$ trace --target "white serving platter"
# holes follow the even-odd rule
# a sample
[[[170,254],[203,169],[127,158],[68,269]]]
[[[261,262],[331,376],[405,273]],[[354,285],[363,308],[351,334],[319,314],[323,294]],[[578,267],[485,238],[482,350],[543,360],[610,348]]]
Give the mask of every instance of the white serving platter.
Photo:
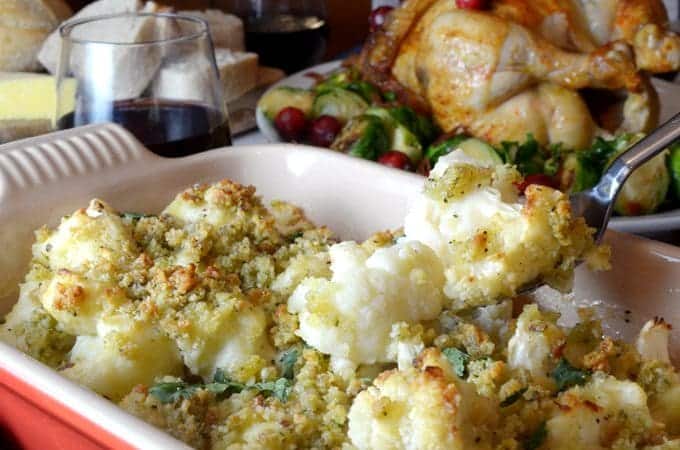
[[[18,285],[27,269],[34,229],[44,224],[55,225],[60,217],[86,204],[93,197],[102,198],[121,211],[158,212],[181,190],[194,183],[214,181],[225,178],[256,186],[266,200],[283,199],[300,205],[318,224],[326,224],[344,239],[363,239],[375,231],[400,227],[410,200],[421,188],[423,181],[421,177],[341,154],[304,146],[283,144],[223,148],[179,159],[165,159],[152,154],[123,129],[114,125],[94,125],[0,146],[0,317],[14,304]],[[57,418],[73,435],[98,445],[64,444],[64,448],[112,448],[183,449],[188,448],[177,440],[119,409],[114,404],[63,378],[59,374],[7,345],[0,343],[0,424],[8,424],[20,432],[37,433],[50,418]],[[652,316],[662,316],[671,323],[680,324],[680,248],[610,231],[605,240],[613,246],[613,271],[593,274],[581,266],[578,271],[572,300],[562,302],[554,291],[544,288],[536,294],[540,302],[563,311],[567,320],[579,305],[593,305],[602,313],[608,331],[625,339],[632,340],[644,322]],[[672,337],[672,357],[680,362],[680,327],[676,327]],[[29,411],[32,404],[36,412],[17,415],[17,409]]]
[[[611,228],[620,231],[635,233],[652,233],[680,229],[680,209],[645,216],[629,217],[614,217],[610,224]],[[658,93],[661,102],[660,121],[664,122],[680,111],[680,84],[654,78],[653,83]],[[312,67],[283,79],[271,86],[268,90],[283,86],[287,86],[306,89],[313,87],[315,81],[305,74],[312,72],[323,74],[328,74],[340,68],[342,61],[333,61]],[[255,113],[258,127],[264,136],[271,142],[283,142],[273,125],[258,108]]]

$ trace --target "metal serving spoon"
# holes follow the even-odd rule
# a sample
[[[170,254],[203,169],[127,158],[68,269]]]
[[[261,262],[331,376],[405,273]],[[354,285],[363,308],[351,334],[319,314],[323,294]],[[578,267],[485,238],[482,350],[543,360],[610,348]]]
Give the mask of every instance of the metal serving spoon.
[[[597,229],[594,237],[597,243],[601,241],[612,214],[614,204],[620,191],[628,177],[638,168],[680,138],[680,112],[671,119],[620,155],[611,165],[605,173],[598,184],[590,189],[570,196],[573,217],[583,216],[589,226]]]
[[[594,238],[598,244],[603,237],[612,214],[615,201],[627,178],[639,167],[661,152],[674,142],[680,138],[680,112],[660,127],[617,157],[605,173],[598,184],[590,189],[571,195],[570,199],[573,217],[583,216],[588,225],[596,230]],[[517,290],[519,294],[529,294],[545,284],[541,279],[528,283]]]

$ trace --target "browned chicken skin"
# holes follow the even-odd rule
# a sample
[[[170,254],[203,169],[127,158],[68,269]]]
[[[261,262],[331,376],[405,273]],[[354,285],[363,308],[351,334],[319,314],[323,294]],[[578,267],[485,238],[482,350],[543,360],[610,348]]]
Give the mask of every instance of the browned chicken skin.
[[[680,65],[680,36],[666,30],[667,16],[661,0],[493,0],[489,11],[471,11],[457,8],[455,0],[409,0],[393,12],[384,29],[370,37],[360,60],[360,67],[365,76],[385,88],[396,91],[402,100],[422,110],[429,109],[441,127],[448,132],[460,128],[495,143],[505,140],[523,140],[529,131],[543,144],[562,142],[572,148],[585,148],[599,131],[578,90],[588,88],[625,91],[627,95],[618,131],[648,131],[658,122],[658,99],[644,71],[661,72],[678,69]]]

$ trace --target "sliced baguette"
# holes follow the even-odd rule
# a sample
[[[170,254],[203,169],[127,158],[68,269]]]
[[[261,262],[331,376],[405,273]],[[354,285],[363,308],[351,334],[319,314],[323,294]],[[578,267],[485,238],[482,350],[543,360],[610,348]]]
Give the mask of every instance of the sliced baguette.
[[[141,11],[145,4],[139,0],[98,0],[85,7],[76,14],[72,20],[108,14],[115,14]],[[57,29],[46,38],[38,54],[38,58],[43,67],[53,74],[56,73],[58,61],[60,57],[61,43],[61,38]]]
[[[72,14],[70,7],[61,0],[1,0],[0,5],[0,54],[0,70],[7,71],[34,71],[40,68],[37,58],[38,52],[45,38]]]

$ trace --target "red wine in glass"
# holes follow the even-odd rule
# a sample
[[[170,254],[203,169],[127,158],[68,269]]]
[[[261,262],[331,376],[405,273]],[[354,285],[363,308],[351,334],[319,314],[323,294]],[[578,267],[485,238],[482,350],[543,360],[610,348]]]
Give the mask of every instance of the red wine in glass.
[[[122,125],[154,153],[167,157],[181,157],[219,147],[231,145],[230,127],[227,121],[220,122],[222,113],[202,104],[189,102],[152,99],[138,99],[114,102],[110,115],[110,121]],[[86,109],[74,113],[70,113],[58,120],[58,128],[64,129],[91,123]]]
[[[248,50],[259,54],[262,64],[279,68],[290,74],[321,62],[326,50],[328,31],[327,21],[317,16],[311,15],[276,14],[257,17],[250,17],[245,19],[246,41],[246,46]]]

